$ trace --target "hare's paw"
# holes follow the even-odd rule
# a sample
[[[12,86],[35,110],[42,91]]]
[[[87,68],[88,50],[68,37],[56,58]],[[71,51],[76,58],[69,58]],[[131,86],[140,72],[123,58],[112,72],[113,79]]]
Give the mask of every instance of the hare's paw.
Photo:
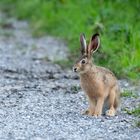
[[[101,116],[101,113],[94,113],[93,115],[94,117],[98,117]]]
[[[106,111],[106,115],[109,116],[115,116],[116,111],[114,109],[110,109]]]
[[[101,116],[102,112],[101,111],[96,109],[93,115],[95,117]]]

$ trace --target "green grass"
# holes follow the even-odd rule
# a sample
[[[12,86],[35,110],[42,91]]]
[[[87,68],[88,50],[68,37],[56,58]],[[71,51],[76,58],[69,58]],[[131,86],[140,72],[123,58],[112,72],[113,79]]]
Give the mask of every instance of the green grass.
[[[127,114],[136,116],[137,118],[138,116],[138,120],[135,121],[135,125],[136,127],[140,127],[140,103],[139,106],[135,108],[132,110],[125,109],[125,110],[127,113]]]
[[[126,90],[121,93],[121,97],[125,97],[132,98],[130,97],[138,98],[138,95],[134,93],[131,91]]]
[[[136,108],[135,108],[132,110],[125,109],[126,112],[130,115],[132,115],[140,117],[140,105]]]
[[[96,64],[108,67],[119,77],[123,78],[140,79],[140,23],[139,25],[140,17],[140,0],[131,1],[133,0],[115,0],[117,1],[109,0],[79,0],[17,0],[0,0],[0,8],[4,11],[13,16],[13,15],[20,19],[26,19],[30,21],[30,25],[33,31],[33,35],[40,36],[46,34],[54,35],[66,40],[71,53],[70,61],[73,62],[80,53],[79,50],[80,45],[79,40],[79,34],[83,32],[86,34],[88,40],[93,33],[99,32],[101,37],[101,47],[94,57]]]

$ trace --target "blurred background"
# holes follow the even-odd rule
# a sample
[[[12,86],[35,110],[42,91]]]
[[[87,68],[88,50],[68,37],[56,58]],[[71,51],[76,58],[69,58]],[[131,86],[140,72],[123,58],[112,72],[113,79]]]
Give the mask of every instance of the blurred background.
[[[69,60],[65,60],[57,62],[63,67],[71,67],[80,53],[77,53],[80,49],[79,37],[80,33],[85,33],[88,42],[91,35],[96,32],[100,33],[101,41],[101,46],[97,53],[94,55],[95,63],[102,66],[109,68],[120,78],[139,79],[140,77],[140,0],[91,0],[0,0],[0,9],[9,16],[15,16],[21,20],[25,20],[29,21],[29,24],[32,31],[33,36],[38,37],[46,35],[49,35],[58,37],[66,42],[70,52]]]

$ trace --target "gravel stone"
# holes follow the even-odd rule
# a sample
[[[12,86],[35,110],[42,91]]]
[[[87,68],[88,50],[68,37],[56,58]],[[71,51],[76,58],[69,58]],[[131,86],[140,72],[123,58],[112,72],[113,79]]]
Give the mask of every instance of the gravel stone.
[[[41,59],[47,54],[43,51],[53,45],[60,47],[62,42],[60,43],[54,38],[46,37],[33,39],[28,31],[28,22],[18,21],[12,18],[12,20],[0,15],[6,22],[7,26],[0,27],[4,33],[0,35],[0,106],[0,139],[3,140],[66,140],[64,139],[73,140],[73,139],[80,140],[130,140],[140,140],[140,129],[134,125],[139,118],[132,115],[128,115],[124,110],[124,108],[132,109],[138,105],[140,101],[140,97],[134,98],[130,98],[122,97],[120,109],[118,112],[117,116],[113,117],[102,116],[98,118],[81,115],[81,114],[88,106],[87,100],[79,84],[79,78],[69,70],[63,70],[58,66],[47,60]],[[139,95],[140,91],[138,87],[131,84],[125,80],[120,80],[121,91],[126,90],[132,90]],[[8,31],[13,33],[9,35],[3,34]],[[51,53],[56,51],[51,47]],[[34,48],[34,44],[41,47]]]

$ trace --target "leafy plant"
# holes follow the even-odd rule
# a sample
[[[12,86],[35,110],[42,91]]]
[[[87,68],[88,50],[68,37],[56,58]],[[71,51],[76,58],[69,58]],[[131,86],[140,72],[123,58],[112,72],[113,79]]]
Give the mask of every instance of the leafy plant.
[[[135,108],[132,110],[125,109],[126,112],[130,115],[134,115],[140,117],[140,105],[136,108]]]
[[[122,95],[120,96],[125,97],[132,97],[137,98],[139,96],[131,91],[126,90],[120,94]]]

